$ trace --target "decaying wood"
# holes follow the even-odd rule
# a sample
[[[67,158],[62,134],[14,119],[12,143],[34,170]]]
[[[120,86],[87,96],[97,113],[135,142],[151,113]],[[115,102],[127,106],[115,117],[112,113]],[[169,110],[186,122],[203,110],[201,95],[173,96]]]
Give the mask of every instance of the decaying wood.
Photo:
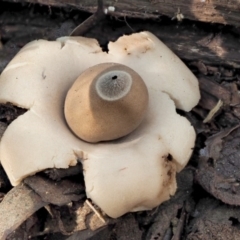
[[[180,0],[176,1],[154,0],[105,0],[106,9],[110,15],[119,17],[120,16],[143,18],[157,19],[163,15],[169,16],[171,18],[178,18],[179,15],[187,19],[215,23],[228,24],[238,26],[240,26],[240,10],[239,1],[235,0]],[[16,0],[13,2],[23,2],[44,4],[44,5],[60,7],[65,7],[82,10],[90,12],[95,12],[97,7],[97,0]],[[8,1],[12,2],[12,0],[4,0]]]
[[[98,24],[84,36],[97,38],[101,46],[106,46],[109,41],[114,41],[124,34],[129,34],[144,30],[150,31],[158,37],[183,60],[192,61],[201,61],[208,65],[226,65],[235,68],[240,68],[240,43],[238,39],[238,34],[227,31],[217,28],[212,31],[212,29],[207,29],[198,24],[192,23],[179,24],[171,20],[159,22],[155,21],[148,21],[140,20],[136,21],[129,19],[116,19],[106,19]],[[5,13],[0,15],[1,29],[1,37],[6,42],[0,52],[0,72],[5,67],[8,62],[20,49],[23,46],[30,41],[41,38],[53,40],[60,36],[69,35],[76,26],[85,19],[78,19],[76,22],[74,19],[64,20],[60,17],[52,19],[51,14],[43,16],[39,15],[35,16],[27,15],[26,12],[19,13],[9,16]],[[29,5],[26,10],[29,11]],[[113,28],[113,25],[118,26]]]
[[[155,35],[161,40],[182,59],[192,61],[198,61],[200,60],[209,65],[227,65],[236,68],[240,68],[240,44],[238,39],[233,33],[225,33],[220,29],[216,29],[215,33],[210,32],[202,27],[195,24],[188,23],[190,24],[179,25],[172,22],[162,23],[162,24],[155,22],[140,22],[142,21],[133,22],[129,20],[122,28],[112,29],[111,24],[99,24],[98,28],[96,28],[89,32],[86,36],[91,37],[97,37],[100,44],[105,45],[110,41],[114,41],[119,37],[125,34],[129,34],[143,30],[152,32]],[[130,24],[131,28],[128,28]]]

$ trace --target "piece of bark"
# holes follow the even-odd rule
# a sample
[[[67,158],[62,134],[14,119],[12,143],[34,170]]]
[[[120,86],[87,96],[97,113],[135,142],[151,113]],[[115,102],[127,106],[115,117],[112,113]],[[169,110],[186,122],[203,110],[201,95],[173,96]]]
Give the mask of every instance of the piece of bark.
[[[207,65],[226,65],[235,68],[240,68],[240,54],[239,50],[240,46],[238,39],[233,33],[229,32],[224,33],[221,29],[214,29],[215,33],[213,33],[200,25],[191,23],[181,24],[177,24],[172,21],[164,21],[161,23],[154,21],[131,21],[129,20],[121,25],[116,21],[110,20],[107,22],[103,22],[89,32],[84,36],[97,38],[101,45],[105,46],[110,41],[114,41],[124,34],[126,35],[141,31],[150,31],[162,41],[175,53],[182,59],[189,61],[199,61],[199,59]],[[113,28],[114,24],[117,26]]]
[[[106,48],[108,41],[114,41],[124,34],[128,34],[145,30],[153,33],[160,39],[182,59],[188,61],[199,61],[200,58],[204,64],[211,65],[226,65],[235,68],[240,68],[240,57],[238,35],[217,28],[213,30],[194,23],[189,22],[184,24],[177,24],[173,21],[169,20],[165,20],[160,22],[154,21],[144,21],[139,19],[138,21],[130,20],[121,20],[108,19],[98,24],[85,35],[87,37],[97,38],[101,46]],[[1,31],[1,38],[7,40],[0,52],[0,71],[4,68],[10,59],[27,43],[32,40],[43,38],[52,40],[58,37],[70,34],[77,24],[81,23],[85,19],[78,19],[77,23],[67,17],[56,17],[52,19],[48,11],[41,14],[34,15],[30,15],[31,9],[26,7],[16,14],[5,12],[0,17],[0,22],[2,22]],[[54,15],[54,8],[51,13]]]
[[[0,204],[0,239],[3,240],[29,217],[35,212],[42,207],[47,204],[42,200],[40,196],[31,189],[25,185],[19,185],[8,192],[8,193]]]
[[[188,0],[168,1],[162,0],[121,0],[115,1],[109,0],[105,0],[105,5],[106,9],[111,16],[117,16],[115,17],[123,16],[130,17],[158,19],[160,16],[165,15],[170,17],[178,19],[181,13],[182,18],[206,22],[215,23],[228,24],[238,26],[240,26],[240,13],[239,2],[236,0]],[[97,1],[95,0],[23,0],[15,0],[15,2],[30,3],[37,3],[46,5],[50,6],[70,8],[74,9],[78,9],[90,12],[95,12],[97,7]],[[6,0],[11,1],[13,0]],[[115,7],[111,8],[108,7]]]

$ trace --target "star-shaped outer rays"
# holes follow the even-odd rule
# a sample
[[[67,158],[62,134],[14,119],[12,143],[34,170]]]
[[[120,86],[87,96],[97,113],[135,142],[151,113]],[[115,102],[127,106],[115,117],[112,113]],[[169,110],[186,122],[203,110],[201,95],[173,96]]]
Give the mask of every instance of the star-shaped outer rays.
[[[123,36],[116,41],[109,43],[109,53],[103,52],[96,40],[79,37],[65,37],[52,41],[39,40],[29,43],[16,55],[3,72],[0,78],[0,103],[10,102],[17,106],[28,109],[26,113],[20,116],[10,124],[3,136],[0,146],[0,156],[1,162],[12,184],[17,186],[24,177],[48,168],[66,168],[77,163],[77,158],[81,159],[83,165],[87,196],[91,199],[111,217],[118,217],[129,211],[147,210],[155,207],[175,193],[176,189],[175,173],[186,165],[191,155],[195,139],[195,132],[189,121],[176,113],[176,107],[184,110],[189,111],[196,105],[200,97],[197,80],[177,56],[152,34],[148,32],[142,32],[127,36]],[[146,116],[140,126],[130,134],[118,140],[94,144],[87,143],[77,138],[69,129],[65,121],[63,108],[66,93],[77,77],[86,69],[102,62],[112,62],[124,64],[133,69],[142,77],[148,89],[149,95],[149,104]]]

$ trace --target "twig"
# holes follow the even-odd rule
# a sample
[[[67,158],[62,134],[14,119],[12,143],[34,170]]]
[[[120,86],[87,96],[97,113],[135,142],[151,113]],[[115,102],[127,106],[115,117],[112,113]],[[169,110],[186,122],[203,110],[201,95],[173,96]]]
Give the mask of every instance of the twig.
[[[133,33],[134,32],[133,28],[130,26],[126,19],[126,16],[124,16],[124,20],[126,24],[130,29]]]
[[[174,235],[171,240],[178,240],[182,239],[181,237],[185,222],[186,218],[186,214],[185,207],[183,206],[180,218],[178,222],[176,230],[174,234]]]
[[[203,119],[203,123],[207,123],[211,121],[217,112],[219,111],[223,104],[223,102],[224,101],[220,100],[218,102],[214,107],[208,114],[204,120]]]
[[[97,11],[83,22],[79,25],[71,32],[70,36],[81,36],[83,35],[93,27],[100,21],[105,18],[105,15],[103,7],[103,0],[98,0],[98,4]]]
[[[89,200],[86,200],[87,205],[89,206],[98,217],[105,225],[106,221],[104,219],[96,209],[90,202]]]

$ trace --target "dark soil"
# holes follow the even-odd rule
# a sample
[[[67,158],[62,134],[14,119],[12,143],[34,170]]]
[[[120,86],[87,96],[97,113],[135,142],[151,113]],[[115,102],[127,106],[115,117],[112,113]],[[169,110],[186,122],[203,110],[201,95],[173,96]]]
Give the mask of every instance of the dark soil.
[[[24,223],[8,235],[7,239],[66,239],[71,240],[75,239],[134,240],[143,239],[150,240],[170,240],[185,239],[189,240],[206,239],[240,239],[240,143],[240,99],[239,95],[240,77],[237,55],[231,55],[228,51],[224,59],[213,55],[210,49],[205,49],[200,53],[194,53],[186,46],[194,44],[198,40],[204,40],[206,36],[220,34],[223,38],[226,49],[240,49],[238,31],[231,26],[226,26],[193,22],[186,20],[180,23],[164,16],[158,21],[135,19],[129,19],[107,17],[86,32],[85,36],[98,39],[103,49],[107,51],[107,42],[115,40],[123,34],[128,34],[142,30],[152,31],[180,56],[199,79],[202,98],[198,105],[189,113],[178,112],[190,120],[197,132],[197,139],[194,153],[187,167],[177,176],[178,182],[178,191],[171,199],[155,209],[146,212],[130,213],[116,220],[108,219],[107,225],[103,226],[95,220],[83,203],[85,199],[84,186],[82,179],[78,180],[71,176],[81,172],[81,166],[66,171],[50,170],[27,179],[20,191],[27,192],[28,196],[33,195],[37,203],[36,209],[32,210]],[[69,35],[75,27],[89,16],[90,14],[69,9],[51,8],[45,6],[0,2],[0,16],[1,32],[0,73],[14,55],[27,43],[32,40],[41,38],[51,40],[64,35]],[[25,111],[9,104],[0,106],[0,120],[3,128]],[[3,169],[0,166],[0,202],[11,188]],[[14,218],[14,215],[23,214],[20,208],[25,208],[20,204],[7,206],[12,209],[5,209],[8,218]],[[219,100],[223,100],[223,105],[207,122],[203,123],[209,113],[217,104]],[[78,226],[81,231],[73,230],[77,222],[81,218],[85,220]],[[9,194],[8,198],[13,199],[18,196]],[[53,194],[46,196],[47,190]],[[179,42],[184,45],[180,50]]]

